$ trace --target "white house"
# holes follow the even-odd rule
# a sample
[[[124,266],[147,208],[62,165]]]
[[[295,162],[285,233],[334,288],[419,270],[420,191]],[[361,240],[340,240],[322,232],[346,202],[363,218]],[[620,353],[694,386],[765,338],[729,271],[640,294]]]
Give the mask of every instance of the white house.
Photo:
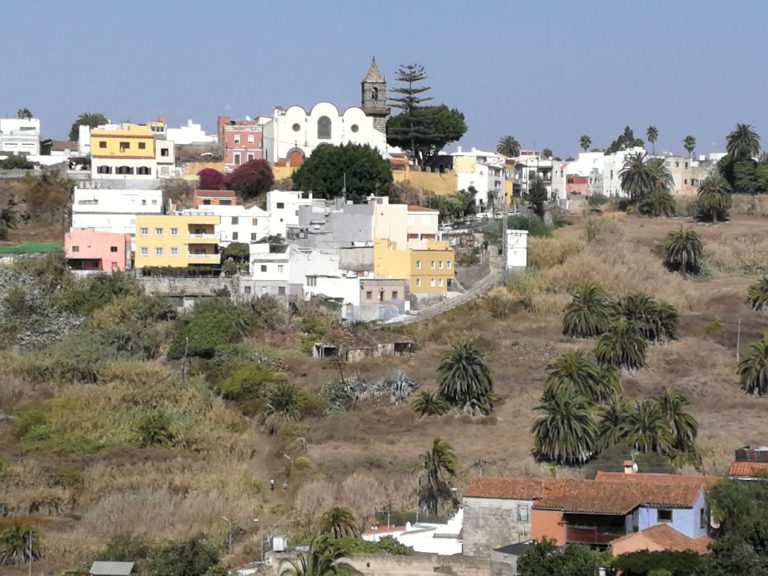
[[[299,222],[299,206],[312,206],[312,194],[299,191],[286,191],[274,190],[267,192],[266,203],[266,209],[269,214],[270,222],[270,234],[274,236],[279,235],[286,238],[287,227],[298,226]]]
[[[255,205],[248,207],[241,205],[221,205],[211,204],[200,208],[183,210],[183,214],[211,214],[220,217],[220,223],[215,228],[220,240],[219,245],[223,248],[227,246],[232,242],[239,242],[248,244],[255,243],[264,239],[270,235],[270,220],[267,212]]]
[[[289,258],[289,246],[284,244],[280,245],[265,243],[250,244],[250,278],[242,283],[244,295],[258,296],[267,295],[284,297],[288,295],[288,290],[290,277],[289,270],[290,263]]]
[[[163,193],[161,189],[131,189],[91,188],[75,187],[73,192],[72,211],[72,228],[93,228],[97,231],[135,235],[136,226],[135,221],[138,214],[163,214]]]
[[[473,186],[477,193],[475,199],[478,205],[487,207],[489,195],[495,195],[499,198],[504,188],[505,170],[505,157],[497,153],[484,151],[473,148],[466,152],[460,147],[452,154],[454,170],[457,176],[457,190],[466,190]]]
[[[0,118],[0,153],[36,155],[40,155],[40,119],[36,118],[23,119],[19,118]]]
[[[393,537],[402,544],[411,548],[416,552],[441,555],[452,555],[461,554],[463,547],[461,537],[463,522],[463,510],[459,509],[455,515],[445,524],[426,523],[420,522],[412,524],[407,522],[405,526],[378,527],[362,532],[362,538],[367,541],[376,542],[387,536]]]
[[[166,139],[178,145],[201,144],[215,144],[218,140],[217,135],[207,135],[200,124],[194,123],[190,118],[185,125],[178,128],[167,128],[166,133]]]

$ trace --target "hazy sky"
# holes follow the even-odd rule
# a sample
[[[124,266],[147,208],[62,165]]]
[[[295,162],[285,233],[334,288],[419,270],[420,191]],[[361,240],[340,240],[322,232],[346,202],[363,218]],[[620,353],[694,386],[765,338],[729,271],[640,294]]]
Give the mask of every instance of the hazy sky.
[[[64,139],[74,118],[83,111],[102,112],[114,121],[146,121],[163,114],[172,127],[193,119],[212,132],[218,114],[235,116],[270,114],[273,105],[311,105],[325,99],[343,107],[359,105],[360,83],[374,54],[390,85],[398,64],[416,62],[426,66],[434,100],[462,110],[470,127],[461,145],[492,149],[501,135],[512,134],[526,147],[549,147],[563,157],[577,152],[579,135],[590,134],[594,146],[604,147],[629,123],[642,138],[651,123],[661,131],[657,149],[681,152],[685,134],[697,136],[699,153],[723,149],[725,135],[738,122],[752,123],[768,140],[768,82],[765,55],[768,1],[645,0],[477,1],[431,0],[296,0],[282,3],[257,0],[0,0],[0,36],[4,58],[0,87],[0,115],[13,115],[19,107],[28,107],[41,119],[43,136]]]

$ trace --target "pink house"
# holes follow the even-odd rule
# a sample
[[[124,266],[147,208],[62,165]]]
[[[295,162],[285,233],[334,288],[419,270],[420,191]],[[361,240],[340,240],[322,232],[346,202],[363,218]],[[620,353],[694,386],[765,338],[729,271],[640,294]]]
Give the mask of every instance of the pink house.
[[[230,173],[239,166],[249,161],[263,159],[262,126],[255,120],[248,118],[244,120],[232,120],[226,116],[219,116],[217,123],[219,142],[223,149],[225,172]]]
[[[131,252],[131,239],[129,234],[125,234],[97,231],[93,228],[72,228],[65,236],[64,243],[65,257],[70,268],[74,270],[86,270],[112,272],[123,271],[130,266]]]

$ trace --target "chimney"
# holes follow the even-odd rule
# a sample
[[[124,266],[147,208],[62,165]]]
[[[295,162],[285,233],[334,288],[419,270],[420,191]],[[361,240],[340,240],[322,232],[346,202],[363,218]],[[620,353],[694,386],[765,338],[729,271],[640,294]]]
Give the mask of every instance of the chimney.
[[[624,472],[626,474],[633,474],[637,472],[638,470],[637,463],[633,460],[626,460],[623,462]]]

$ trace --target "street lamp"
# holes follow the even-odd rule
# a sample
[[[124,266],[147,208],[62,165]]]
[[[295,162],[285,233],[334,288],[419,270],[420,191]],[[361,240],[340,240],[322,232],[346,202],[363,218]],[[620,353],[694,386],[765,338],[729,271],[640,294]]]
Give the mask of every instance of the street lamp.
[[[282,457],[290,461],[290,475],[292,478],[294,463],[293,458],[284,453]]]
[[[227,538],[228,546],[228,552],[231,552],[232,540],[232,524],[231,520],[227,517],[225,516],[220,517],[227,522],[228,526],[228,540]]]

